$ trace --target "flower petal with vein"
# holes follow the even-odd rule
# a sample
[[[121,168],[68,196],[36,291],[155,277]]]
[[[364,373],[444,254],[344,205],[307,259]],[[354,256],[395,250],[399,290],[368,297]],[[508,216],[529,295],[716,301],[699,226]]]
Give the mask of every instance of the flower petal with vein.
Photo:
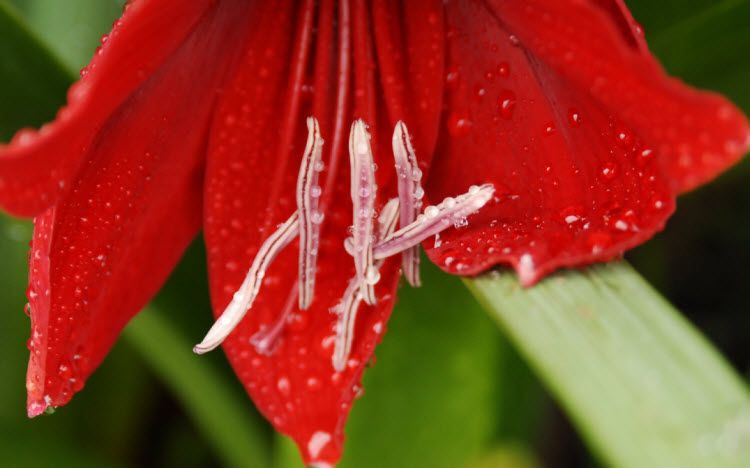
[[[400,265],[417,267],[412,254],[384,259],[368,303],[359,304],[344,367],[332,366],[339,316],[333,312],[357,272],[344,244],[354,223],[347,158],[350,126],[359,119],[367,126],[377,192],[371,204],[377,213],[392,198],[412,201],[400,187],[392,153],[393,131],[399,121],[408,125],[413,152],[424,181],[424,204],[442,204],[474,187],[493,186],[492,198],[477,213],[424,243],[429,258],[449,273],[474,275],[500,264],[514,267],[528,286],[556,269],[612,259],[658,233],[674,209],[675,196],[708,181],[737,161],[748,148],[748,121],[730,102],[713,93],[697,91],[668,76],[650,53],[643,34],[621,0],[266,0],[132,0],[52,123],[37,130],[22,130],[0,150],[0,206],[12,214],[34,218],[29,290],[32,324],[27,389],[30,416],[67,403],[106,356],[123,327],[157,292],[200,229],[205,235],[213,310],[217,318],[232,301],[265,240],[298,209],[297,184],[306,141],[305,117],[318,120],[324,173],[303,192],[303,202],[320,187],[320,196],[305,214],[322,221],[318,230],[306,222],[304,255],[293,240],[269,265],[252,307],[227,336],[222,347],[252,400],[275,427],[295,439],[307,464],[334,465],[343,451],[343,428],[365,368],[379,342],[394,303]],[[375,266],[378,243],[362,238],[374,254],[362,264]],[[299,279],[300,263],[315,280]]]

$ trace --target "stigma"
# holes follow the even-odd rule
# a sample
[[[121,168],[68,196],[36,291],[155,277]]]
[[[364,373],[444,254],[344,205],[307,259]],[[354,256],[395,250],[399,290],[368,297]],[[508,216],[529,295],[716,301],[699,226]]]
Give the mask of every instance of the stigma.
[[[354,275],[348,282],[340,301],[329,311],[336,315],[334,347],[331,364],[337,373],[344,370],[353,348],[356,320],[362,303],[373,305],[377,304],[376,286],[380,279],[380,270],[387,258],[401,256],[402,273],[409,284],[417,288],[420,284],[419,263],[419,244],[451,227],[465,225],[467,217],[477,212],[493,198],[495,189],[491,184],[469,187],[466,193],[446,198],[440,204],[423,207],[424,190],[421,185],[422,175],[407,127],[403,122],[397,122],[393,133],[392,146],[397,179],[397,196],[388,199],[378,211],[378,192],[370,134],[362,119],[352,123],[349,140],[350,188],[352,207],[351,236],[345,239],[343,247],[352,258]],[[308,309],[315,300],[315,281],[321,229],[324,219],[319,203],[322,190],[318,183],[320,174],[324,167],[321,154],[324,143],[317,120],[311,117],[307,121],[308,136],[299,171],[296,188],[296,209],[261,245],[242,283],[223,312],[210,329],[201,343],[194,347],[194,353],[202,354],[217,348],[245,317],[260,292],[265,274],[279,253],[297,240],[299,247],[298,277],[284,306],[272,324],[264,327],[249,340],[260,354],[271,354],[295,306],[302,310]]]

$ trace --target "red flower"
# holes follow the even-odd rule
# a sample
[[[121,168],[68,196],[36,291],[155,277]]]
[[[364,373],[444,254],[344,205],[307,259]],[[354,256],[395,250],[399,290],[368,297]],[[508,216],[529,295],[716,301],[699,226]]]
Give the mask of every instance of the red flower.
[[[748,122],[731,104],[716,95],[695,91],[667,77],[648,51],[641,31],[620,0],[364,1],[133,0],[71,92],[56,121],[37,132],[23,130],[0,153],[0,205],[13,214],[35,217],[29,293],[32,316],[31,356],[27,382],[29,415],[67,403],[103,358],[126,323],[154,295],[202,224],[208,249],[211,296],[217,316],[228,306],[265,239],[297,210],[297,167],[305,146],[304,117],[315,115],[324,139],[321,212],[325,217],[317,249],[314,294],[297,304],[299,254],[293,241],[271,264],[253,307],[225,342],[225,352],[257,406],[279,430],[296,438],[307,463],[331,464],[340,458],[344,422],[365,366],[383,332],[395,298],[399,261],[385,260],[374,290],[347,296],[375,303],[359,307],[351,353],[344,353],[342,371],[332,367],[336,314],[356,267],[342,246],[353,217],[346,158],[348,126],[359,117],[370,126],[379,194],[370,201],[377,210],[398,193],[389,142],[396,122],[403,119],[412,131],[420,170],[428,173],[427,200],[463,193],[472,184],[493,183],[496,198],[460,229],[451,229],[426,244],[429,257],[448,272],[473,275],[501,262],[514,265],[525,285],[558,268],[615,258],[660,230],[674,208],[675,195],[706,181],[737,160],[748,146]],[[258,351],[250,339],[276,322],[282,325],[279,334]],[[374,256],[358,258],[358,279],[369,273]],[[417,283],[412,250],[403,263],[411,281]]]

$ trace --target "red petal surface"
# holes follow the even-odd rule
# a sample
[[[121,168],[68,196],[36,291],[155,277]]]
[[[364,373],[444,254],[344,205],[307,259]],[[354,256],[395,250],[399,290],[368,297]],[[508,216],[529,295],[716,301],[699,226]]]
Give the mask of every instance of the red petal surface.
[[[614,115],[624,120],[660,153],[659,160],[676,191],[685,192],[711,179],[742,157],[750,143],[750,128],[744,115],[724,98],[712,93],[697,91],[667,76],[645,48],[633,49],[616,30],[622,31],[624,22],[633,27],[632,19],[621,1],[609,0],[588,1],[564,0],[500,1],[487,1],[491,12],[506,24],[511,34],[515,34],[527,50],[583,90],[587,90]]]
[[[466,189],[469,184],[493,182],[498,190],[497,201],[469,220],[468,227],[444,234],[439,247],[426,243],[429,256],[447,272],[474,275],[497,263],[512,263],[527,286],[557,268],[607,260],[648,239],[663,226],[674,207],[674,194],[706,180],[739,158],[746,145],[747,121],[730,103],[715,95],[700,93],[666,77],[635,37],[632,24],[617,2],[544,1],[452,2],[446,4],[449,29],[447,110],[442,137],[428,184],[428,194],[435,201]]]
[[[83,152],[75,157],[85,160],[71,184],[72,189],[55,206],[36,218],[32,251],[29,295],[32,323],[31,354],[27,380],[29,416],[38,415],[48,407],[66,404],[103,358],[128,320],[141,309],[161,285],[200,226],[203,166],[208,127],[217,89],[233,54],[223,51],[226,41],[235,40],[240,24],[234,15],[245,10],[222,2],[221,7],[208,9],[197,26],[154,72],[123,101],[122,105],[100,121],[74,121],[77,126],[89,125],[97,130]],[[110,60],[98,64],[112,68],[101,72],[111,76],[123,72],[120,64]],[[86,99],[106,102],[110,97],[100,89]],[[148,18],[141,18],[139,25],[149,22]],[[159,13],[168,16],[169,9]]]
[[[393,305],[398,270],[396,261],[387,262],[376,290],[379,301],[377,307],[360,306],[353,349],[347,370],[337,374],[331,364],[335,318],[331,311],[340,301],[355,268],[342,246],[352,220],[346,145],[350,125],[355,117],[365,118],[372,132],[376,154],[380,206],[387,197],[396,195],[390,141],[394,119],[423,112],[427,117],[421,124],[418,137],[424,148],[434,145],[440,105],[442,61],[434,60],[430,74],[424,58],[429,47],[442,47],[440,4],[436,2],[418,4],[374,3],[369,11],[364,1],[278,2],[262,2],[250,16],[253,21],[240,69],[227,88],[214,121],[207,173],[205,233],[209,258],[210,285],[215,315],[221,314],[241,282],[262,241],[296,209],[294,193],[298,168],[306,136],[304,117],[314,115],[319,119],[324,143],[323,204],[326,208],[319,255],[315,297],[310,310],[297,311],[293,288],[297,277],[297,243],[278,257],[265,277],[261,293],[246,317],[223,345],[232,365],[259,409],[276,427],[296,440],[307,463],[334,464],[341,455],[344,423],[354,398],[358,395],[361,375],[383,333]],[[369,33],[377,16],[394,19],[389,34],[390,47],[404,54],[399,58],[414,75],[384,77],[378,62],[379,52]],[[282,313],[287,303],[294,307],[271,355],[259,354],[249,341],[254,334],[272,324]],[[436,20],[406,27],[403,18],[432,10]],[[413,93],[423,97],[421,110],[401,95]],[[388,95],[388,115],[381,111],[387,108],[378,96]],[[424,87],[435,87],[436,96]]]
[[[8,146],[0,145],[0,208],[20,216],[34,216],[54,204],[60,195],[66,192],[94,142],[97,134],[112,115],[185,39],[197,22],[216,0],[193,0],[186,2],[179,0],[137,0],[129,4],[109,35],[102,38],[102,46],[98,49],[89,66],[81,72],[82,79],[70,88],[67,106],[60,110],[55,121],[43,127],[37,132],[29,129],[20,131]]]

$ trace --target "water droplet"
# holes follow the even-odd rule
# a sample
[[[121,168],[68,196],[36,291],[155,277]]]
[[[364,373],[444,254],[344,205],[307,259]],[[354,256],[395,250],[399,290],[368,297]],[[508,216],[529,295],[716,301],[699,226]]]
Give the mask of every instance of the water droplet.
[[[508,77],[510,74],[510,65],[506,62],[502,62],[498,65],[497,70],[497,74],[502,77]]]
[[[619,145],[623,147],[628,147],[632,144],[633,140],[633,134],[629,130],[624,128],[621,128],[615,131],[616,140]]]
[[[428,218],[433,218],[439,215],[440,211],[437,207],[433,206],[429,206],[425,208],[424,213]]]
[[[602,178],[607,181],[611,181],[616,177],[617,173],[617,167],[615,163],[611,162],[605,164],[602,168],[600,173]]]
[[[568,110],[568,120],[571,127],[576,128],[580,126],[582,122],[582,118],[580,113],[576,110],[576,109],[572,108]]]
[[[371,285],[377,284],[380,281],[381,275],[378,269],[373,266],[367,267],[365,278],[366,282]]]
[[[654,153],[653,149],[649,148],[645,148],[637,152],[636,159],[636,163],[639,167],[643,167],[650,163],[654,158]]]
[[[316,391],[320,389],[322,386],[321,381],[315,377],[311,377],[307,379],[306,384],[308,389],[312,391]]]
[[[472,122],[465,116],[457,114],[450,114],[447,120],[447,124],[449,133],[454,137],[463,137],[469,134],[472,126]]]
[[[277,382],[277,388],[281,394],[285,396],[289,396],[291,389],[291,385],[289,379],[285,377],[281,377]]]
[[[307,450],[309,454],[312,459],[316,459],[320,454],[323,449],[331,441],[332,437],[330,433],[323,431],[316,431],[311,437],[308,442],[307,446]]]
[[[412,179],[415,181],[420,181],[422,177],[423,173],[422,172],[419,168],[415,166],[412,170]]]
[[[497,100],[498,104],[499,113],[502,118],[508,120],[512,118],[513,114],[516,104],[516,98],[515,94],[511,91],[506,89],[501,91]]]
[[[468,221],[466,217],[458,217],[460,218],[455,218],[453,221],[454,228],[458,229],[461,228],[468,226]]]
[[[311,223],[320,225],[323,221],[325,216],[322,212],[318,211],[316,211],[311,214]]]
[[[447,71],[446,77],[446,87],[451,90],[454,90],[458,88],[460,83],[460,74],[457,68],[452,68]]]

